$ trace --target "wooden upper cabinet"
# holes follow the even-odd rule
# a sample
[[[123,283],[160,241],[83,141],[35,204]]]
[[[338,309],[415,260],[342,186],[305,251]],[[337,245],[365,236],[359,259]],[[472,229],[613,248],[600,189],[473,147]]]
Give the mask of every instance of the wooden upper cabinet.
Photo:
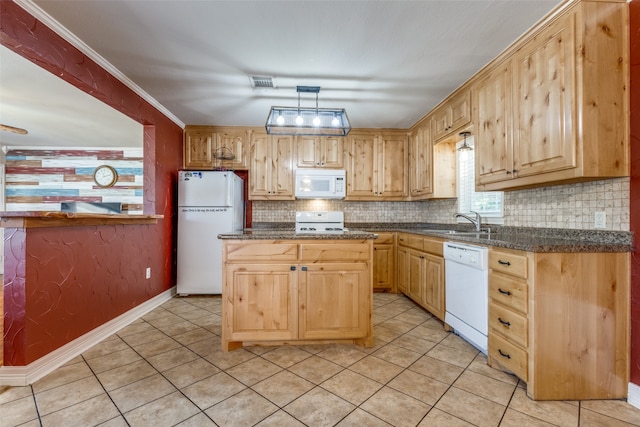
[[[386,132],[377,134],[371,133],[353,134],[349,136],[349,147],[348,156],[349,162],[347,170],[347,200],[406,200],[408,193],[408,181],[406,173],[408,166],[408,140],[405,132]]]
[[[504,56],[499,65],[485,69],[474,83],[473,109],[476,140],[476,185],[479,190],[513,189],[629,175],[629,153],[628,54],[628,6],[623,2],[596,2],[582,1],[575,4],[543,25]]]
[[[248,144],[252,130],[241,128],[236,129],[232,128],[214,128],[214,146],[213,157],[214,167],[221,167],[229,169],[248,169]]]
[[[296,136],[297,167],[308,167],[321,168],[340,169],[344,168],[344,137],[324,136]]]
[[[410,195],[413,200],[428,198],[432,191],[432,173],[433,169],[432,154],[432,143],[431,136],[430,121],[426,119],[426,123],[420,126],[413,131],[410,136],[409,150],[410,156],[410,180]]]
[[[184,133],[184,169],[213,169],[213,146],[214,134],[210,127],[186,126]]]
[[[250,146],[251,169],[249,183],[249,200],[294,200],[292,163],[293,147],[293,136],[269,135],[257,132],[252,134]]]
[[[466,127],[471,122],[471,105],[470,92],[468,88],[464,88],[449,98],[433,112],[433,139],[437,141],[442,138],[446,137]]]

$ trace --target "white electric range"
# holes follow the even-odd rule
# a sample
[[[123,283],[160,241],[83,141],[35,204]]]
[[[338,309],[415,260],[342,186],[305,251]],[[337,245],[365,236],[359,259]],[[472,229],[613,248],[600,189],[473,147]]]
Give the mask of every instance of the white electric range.
[[[344,228],[344,213],[340,211],[305,211],[301,212],[296,212],[296,219],[295,232],[301,234],[341,234],[348,230]]]

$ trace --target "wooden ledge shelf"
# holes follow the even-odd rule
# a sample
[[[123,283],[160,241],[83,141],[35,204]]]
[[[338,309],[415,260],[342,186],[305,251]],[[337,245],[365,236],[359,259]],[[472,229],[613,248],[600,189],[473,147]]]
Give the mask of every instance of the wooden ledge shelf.
[[[143,215],[109,214],[77,213],[59,212],[0,212],[0,227],[7,228],[42,228],[53,227],[84,226],[123,225],[156,224],[158,220],[164,218],[164,215]]]

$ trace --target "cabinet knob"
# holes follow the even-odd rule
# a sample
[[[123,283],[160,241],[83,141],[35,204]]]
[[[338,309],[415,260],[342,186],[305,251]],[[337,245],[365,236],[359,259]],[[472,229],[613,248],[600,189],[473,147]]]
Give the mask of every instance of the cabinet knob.
[[[296,266],[290,266],[290,271],[296,271]]]
[[[307,267],[306,266],[302,266],[304,267],[301,267],[302,272],[303,271],[307,271]]]

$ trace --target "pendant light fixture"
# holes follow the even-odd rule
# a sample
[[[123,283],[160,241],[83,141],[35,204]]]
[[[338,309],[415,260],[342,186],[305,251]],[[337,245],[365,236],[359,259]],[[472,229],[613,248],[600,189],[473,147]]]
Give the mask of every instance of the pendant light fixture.
[[[268,134],[283,135],[311,135],[309,136],[322,135],[346,136],[350,130],[350,124],[345,109],[337,108],[319,108],[318,101],[319,86],[297,86],[296,88],[298,95],[298,103],[297,107],[271,107],[265,126]],[[316,103],[315,107],[300,107],[301,93],[314,93],[316,97]]]
[[[471,135],[471,131],[463,131],[458,134],[464,138],[463,143],[458,149],[458,151],[472,151],[473,149],[474,148],[467,144],[467,137]]]

